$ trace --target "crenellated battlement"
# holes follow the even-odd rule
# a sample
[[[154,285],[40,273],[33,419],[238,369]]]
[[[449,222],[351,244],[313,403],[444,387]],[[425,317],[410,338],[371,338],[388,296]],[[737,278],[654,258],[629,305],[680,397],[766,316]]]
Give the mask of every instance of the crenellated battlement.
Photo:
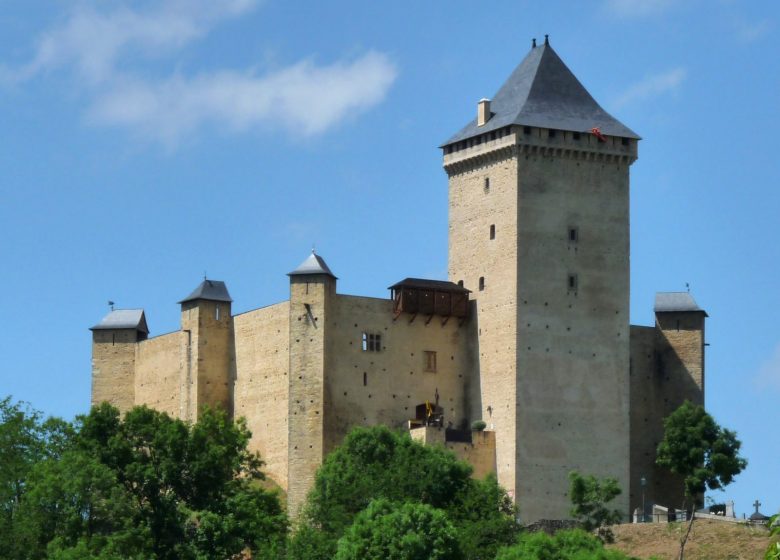
[[[590,131],[582,133],[525,126],[509,126],[501,129],[443,147],[443,166],[448,175],[465,172],[511,157],[525,155],[552,156],[572,159],[631,165],[638,157],[638,140],[631,138],[608,136],[602,135],[603,140]]]

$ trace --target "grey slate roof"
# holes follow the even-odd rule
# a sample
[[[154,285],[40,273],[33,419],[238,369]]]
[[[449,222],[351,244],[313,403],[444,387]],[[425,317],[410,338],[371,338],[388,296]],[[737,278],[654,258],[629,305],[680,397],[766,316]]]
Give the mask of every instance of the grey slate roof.
[[[639,136],[601,108],[558,56],[549,44],[533,48],[497,92],[491,102],[491,118],[482,127],[478,126],[476,117],[457,133],[444,143],[444,147],[461,140],[499,129],[511,124],[580,132],[589,132],[596,126],[606,135],[639,139]]]
[[[288,276],[324,274],[336,278],[329,268],[323,258],[312,251],[311,255],[306,259],[294,270],[288,274]]]
[[[696,303],[690,293],[686,292],[658,292],[655,297],[654,312],[689,312],[693,311],[704,312]]]
[[[456,292],[469,292],[471,291],[455,283],[448,281],[433,280],[416,278],[407,278],[389,287],[388,289],[396,289],[406,287],[447,291]]]
[[[228,292],[225,282],[214,280],[204,279],[194,291],[188,296],[177,303],[183,303],[200,299],[212,301],[231,302],[233,301]]]
[[[90,330],[127,329],[134,329],[148,334],[149,332],[143,309],[117,309],[110,312],[96,325],[90,328]]]

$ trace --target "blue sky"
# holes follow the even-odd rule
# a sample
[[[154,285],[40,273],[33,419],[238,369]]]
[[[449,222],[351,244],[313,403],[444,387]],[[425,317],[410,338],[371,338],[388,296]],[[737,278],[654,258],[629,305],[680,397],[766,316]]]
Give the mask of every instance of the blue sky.
[[[89,408],[91,335],[87,329],[105,315],[109,298],[120,307],[144,307],[153,336],[178,328],[178,301],[192,290],[204,275],[227,282],[238,312],[287,299],[289,272],[316,246],[340,279],[340,292],[384,297],[387,286],[407,276],[445,278],[447,246],[447,183],[437,146],[472,118],[478,98],[491,96],[530,48],[531,38],[549,33],[553,47],[601,105],[642,136],[639,159],[632,168],[632,323],[651,324],[654,292],[690,289],[707,312],[707,407],[720,423],[739,432],[750,466],[717,500],[734,499],[741,514],[759,497],[765,513],[780,510],[778,427],[780,423],[780,352],[777,217],[780,206],[780,169],[775,149],[780,128],[780,3],[730,0],[596,0],[585,2],[314,2],[173,0],[120,2],[2,0],[0,15],[0,261],[3,265],[0,395],[10,394],[49,414],[71,417]]]

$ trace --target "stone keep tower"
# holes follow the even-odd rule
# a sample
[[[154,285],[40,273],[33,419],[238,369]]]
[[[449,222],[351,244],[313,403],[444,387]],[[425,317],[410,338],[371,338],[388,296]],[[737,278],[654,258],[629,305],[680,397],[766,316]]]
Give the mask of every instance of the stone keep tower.
[[[492,99],[479,101],[477,117],[442,146],[449,183],[449,278],[471,290],[476,301],[478,369],[481,381],[481,416],[496,432],[498,479],[518,503],[521,520],[568,518],[568,471],[616,477],[624,491],[615,506],[628,513],[629,434],[629,167],[637,157],[637,135],[603,110],[568,69],[545,39],[544,46],[534,47]]]

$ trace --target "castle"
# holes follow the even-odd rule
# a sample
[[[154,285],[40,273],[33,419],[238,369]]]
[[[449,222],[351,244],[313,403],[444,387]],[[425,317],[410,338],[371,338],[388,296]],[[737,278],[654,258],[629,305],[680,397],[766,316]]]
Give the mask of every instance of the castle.
[[[642,503],[678,506],[683,492],[680,480],[658,471],[653,463],[664,417],[685,400],[704,403],[704,312],[687,292],[656,294],[654,327],[629,325],[629,168],[638,156],[638,136],[602,109],[545,41],[532,49],[492,99],[479,100],[476,117],[442,145],[444,169],[449,177],[449,281],[408,278],[392,285],[389,299],[338,294],[336,277],[321,256],[313,253],[289,275],[290,300],[234,315],[225,283],[206,279],[181,303],[181,329],[150,339],[143,310],[113,310],[93,328],[92,403],[107,401],[124,410],[141,403],[192,422],[203,405],[221,406],[237,417],[245,417],[253,435],[250,447],[263,455],[268,476],[286,491],[290,513],[297,513],[326,454],[355,426],[380,424],[407,429],[424,442],[443,444],[474,464],[476,476],[492,471],[517,504],[521,521],[568,518],[568,472],[616,477],[623,491],[616,504],[627,515]],[[487,429],[470,430],[481,419]]]

